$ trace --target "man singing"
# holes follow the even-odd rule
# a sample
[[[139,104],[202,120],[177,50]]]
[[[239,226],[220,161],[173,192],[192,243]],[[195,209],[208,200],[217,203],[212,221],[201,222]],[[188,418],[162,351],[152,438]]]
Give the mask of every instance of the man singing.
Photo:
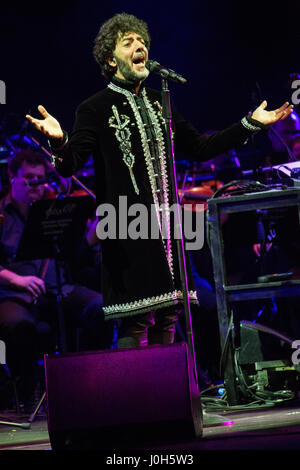
[[[60,175],[69,176],[82,168],[90,155],[94,157],[96,190],[99,203],[110,203],[118,210],[120,196],[127,196],[127,205],[144,204],[149,210],[154,205],[159,226],[161,220],[160,209],[162,205],[167,208],[175,202],[171,200],[165,124],[161,111],[161,93],[143,85],[149,73],[146,65],[150,43],[150,38],[146,23],[132,15],[121,13],[111,18],[102,25],[95,39],[94,56],[108,82],[108,86],[79,105],[72,133],[68,136],[56,119],[49,114],[43,106],[38,107],[43,119],[26,116],[35,127],[49,137],[53,152],[57,157],[55,165]],[[138,346],[150,344],[169,344],[173,342],[176,323],[183,299],[180,284],[176,246],[171,234],[170,219],[166,221],[167,237],[152,239],[108,238],[102,241],[103,264],[102,269],[104,311],[107,318],[120,318],[119,347]],[[267,104],[265,100],[252,114],[226,129],[209,136],[203,136],[173,108],[173,123],[176,148],[200,160],[205,160],[244,143],[251,135],[288,116],[293,108],[286,103],[275,111],[266,111]],[[197,302],[195,291],[189,290],[190,302]],[[191,274],[188,269],[188,286],[192,286]]]

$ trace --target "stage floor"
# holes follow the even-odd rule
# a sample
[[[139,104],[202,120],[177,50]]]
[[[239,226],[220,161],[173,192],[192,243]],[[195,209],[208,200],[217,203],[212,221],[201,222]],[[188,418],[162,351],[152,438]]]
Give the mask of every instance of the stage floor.
[[[202,438],[183,443],[179,441],[171,445],[159,444],[154,447],[144,449],[144,450],[164,452],[183,450],[189,451],[214,450],[300,450],[300,404],[298,400],[270,408],[248,411],[212,413],[206,411],[204,405],[204,421]],[[0,425],[0,450],[19,451],[29,450],[42,451],[52,451],[49,438],[46,413],[42,411],[36,417],[29,430],[14,426]],[[27,422],[25,417],[12,412],[1,412],[0,421],[12,421],[16,423]]]

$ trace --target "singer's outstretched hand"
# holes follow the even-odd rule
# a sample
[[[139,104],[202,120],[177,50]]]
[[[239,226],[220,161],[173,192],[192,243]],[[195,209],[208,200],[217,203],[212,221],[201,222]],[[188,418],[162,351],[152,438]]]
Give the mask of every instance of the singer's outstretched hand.
[[[293,105],[289,105],[286,101],[281,107],[273,111],[267,111],[266,109],[267,105],[267,101],[263,101],[259,107],[254,111],[251,117],[265,125],[271,125],[275,123],[280,120],[283,120],[289,116],[293,110]]]
[[[57,140],[63,139],[63,132],[59,123],[54,117],[49,114],[43,106],[39,105],[38,109],[40,113],[44,119],[36,119],[29,115],[26,115],[26,118],[34,125],[36,129],[40,131],[49,137],[55,139],[59,139]]]

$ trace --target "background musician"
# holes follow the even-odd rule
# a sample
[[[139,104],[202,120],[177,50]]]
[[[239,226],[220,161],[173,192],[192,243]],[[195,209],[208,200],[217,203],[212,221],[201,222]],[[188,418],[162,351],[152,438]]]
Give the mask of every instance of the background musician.
[[[15,258],[32,202],[46,198],[48,193],[46,183],[48,172],[48,164],[43,155],[31,150],[22,150],[9,163],[9,173],[10,189],[0,202],[1,225],[0,232],[0,337],[6,344],[7,364],[17,384],[18,395],[25,412],[30,412],[33,404],[34,394],[37,383],[37,359],[41,354],[55,352],[58,331],[56,305],[56,276],[54,260],[51,260],[42,274],[43,260],[16,261]],[[62,271],[63,309],[67,332],[68,350],[75,349],[71,339],[75,328],[81,328],[83,332],[81,348],[88,349],[109,347],[112,331],[110,322],[103,325],[102,298],[101,293],[75,283],[71,276],[67,260],[63,260],[66,266]]]

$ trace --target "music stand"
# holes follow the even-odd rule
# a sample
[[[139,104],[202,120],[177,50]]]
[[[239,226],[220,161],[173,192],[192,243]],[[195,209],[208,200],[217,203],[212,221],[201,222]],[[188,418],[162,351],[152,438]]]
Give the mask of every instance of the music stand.
[[[59,342],[60,352],[65,353],[66,349],[64,321],[61,303],[62,297],[61,271],[60,270],[62,260],[71,258],[77,250],[86,227],[86,223],[89,216],[92,212],[94,205],[93,201],[85,196],[80,197],[68,197],[60,199],[49,199],[36,201],[31,204],[29,213],[16,256],[16,260],[54,259],[55,264],[57,287],[57,299],[59,330]]]
[[[58,319],[58,341],[60,352],[63,353],[67,352],[65,333],[65,326],[62,302],[63,297],[60,270],[62,260],[67,259],[74,255],[84,234],[88,217],[93,213],[94,206],[94,202],[91,198],[84,196],[78,197],[68,197],[60,199],[49,199],[36,201],[31,204],[27,221],[21,239],[16,257],[17,260],[54,259],[55,264],[57,293],[56,300]],[[29,422],[33,421],[46,395],[45,391],[34,411],[28,420]]]

